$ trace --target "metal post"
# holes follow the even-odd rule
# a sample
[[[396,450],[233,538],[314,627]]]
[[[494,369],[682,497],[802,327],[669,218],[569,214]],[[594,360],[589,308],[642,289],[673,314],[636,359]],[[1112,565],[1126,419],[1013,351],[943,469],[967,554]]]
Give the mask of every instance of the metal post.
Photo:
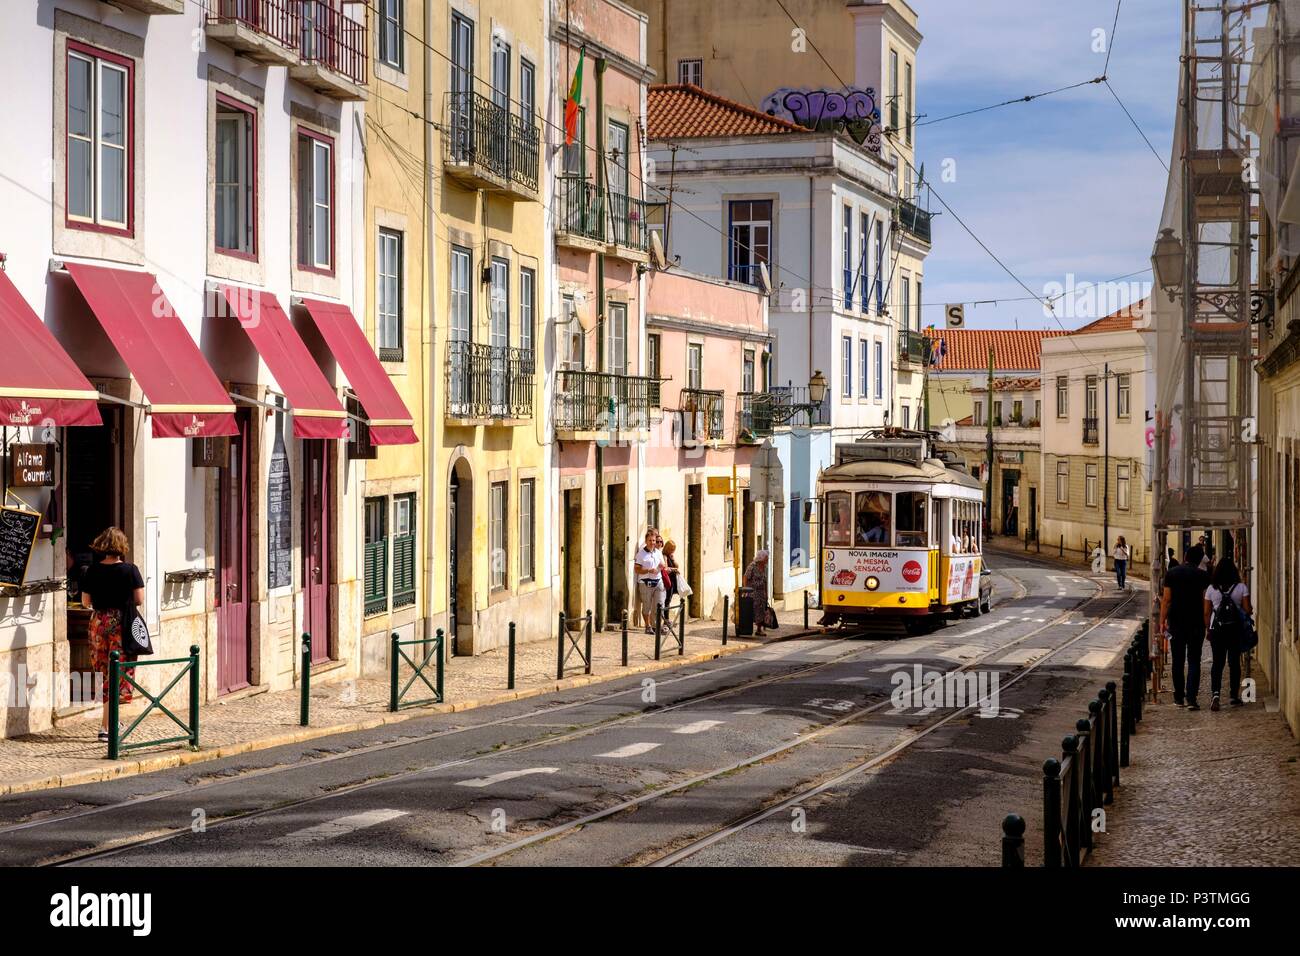
[[[679,598],[679,605],[678,609],[679,613],[678,641],[679,645],[679,656],[684,656],[684,646],[686,634],[686,608],[685,601]]]
[[[1059,868],[1061,864],[1061,813],[1060,762],[1054,758],[1048,758],[1043,765],[1044,780],[1043,785],[1044,800],[1043,817],[1044,843],[1044,868]]]
[[[661,654],[662,630],[663,606],[656,603],[655,608],[655,651],[654,658],[656,661],[660,660]]]
[[[566,614],[560,611],[558,621],[557,648],[557,680],[563,679],[564,675],[565,651],[566,627]]]
[[[389,708],[390,712],[396,712],[399,706],[398,695],[399,665],[399,638],[397,632],[391,632],[389,660],[390,668],[390,695]]]
[[[730,595],[724,593],[723,598],[722,638],[722,645],[726,646],[728,642],[729,614],[729,599]]]
[[[300,726],[309,726],[309,721],[311,651],[311,638],[309,632],[304,632],[301,639],[300,704]]]
[[[1107,803],[1112,803],[1114,798],[1114,789],[1119,783],[1118,738],[1117,690],[1116,681],[1108,681],[1106,686],[1108,723],[1107,730],[1107,740],[1109,749],[1107,757],[1108,774],[1107,789]]]
[[[444,702],[445,656],[444,652],[445,644],[445,637],[443,629],[439,628],[436,632],[437,653],[436,668],[436,689],[439,703]]]
[[[1109,530],[1109,395],[1110,381],[1109,362],[1104,364],[1103,385],[1103,535],[1100,545],[1102,553],[1102,572],[1106,572],[1106,550],[1109,546],[1110,535]]]
[[[508,660],[507,689],[513,690],[515,686],[516,644],[516,622],[510,621],[508,628]]]
[[[197,750],[200,744],[199,723],[199,702],[200,688],[199,661],[200,647],[192,644],[190,652],[189,691],[190,742],[191,748]]]
[[[585,673],[589,676],[592,672],[592,648],[593,626],[593,612],[589,609],[586,614],[584,650],[585,658]]]
[[[1060,537],[1058,552],[1058,557],[1063,557],[1063,541],[1064,537],[1063,532]]]
[[[120,708],[119,695],[121,676],[121,670],[120,651],[114,650],[110,653],[108,686],[103,690],[108,695],[108,759],[113,760],[119,759],[119,732]]]
[[[1026,826],[1024,820],[1016,814],[1010,814],[1003,819],[1002,828],[1003,832],[1001,865],[1005,868],[1023,868],[1025,863],[1024,856],[1024,834]]]
[[[621,614],[621,663],[624,667],[628,666],[628,633],[629,615],[625,608]]]
[[[1125,655],[1123,669],[1122,684],[1123,688],[1122,709],[1119,745],[1119,767],[1128,767],[1130,758],[1129,737],[1131,732],[1133,685],[1133,650],[1131,646]]]
[[[995,349],[990,345],[988,356],[988,408],[986,444],[987,467],[986,490],[985,527],[991,537],[993,529],[992,519],[994,500],[994,432],[993,428],[995,395],[994,388],[995,360]]]
[[[809,612],[808,591],[804,590],[802,593],[803,603],[803,628],[806,632],[809,628]]]

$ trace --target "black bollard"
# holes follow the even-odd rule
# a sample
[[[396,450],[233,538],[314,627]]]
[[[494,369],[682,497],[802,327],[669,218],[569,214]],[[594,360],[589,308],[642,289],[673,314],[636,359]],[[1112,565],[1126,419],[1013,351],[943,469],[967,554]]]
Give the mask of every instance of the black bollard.
[[[558,621],[557,646],[557,680],[563,679],[564,675],[565,652],[565,648],[564,644],[566,635],[566,617],[564,613],[560,611]]]
[[[628,666],[628,634],[629,616],[627,611],[623,610],[621,616],[621,662],[624,667]]]
[[[593,627],[593,612],[589,609],[586,613],[584,650],[585,656],[585,673],[589,676],[592,672],[592,649]]]
[[[309,722],[310,687],[311,657],[311,638],[309,633],[304,632],[301,639],[300,726],[308,726]]]
[[[516,652],[516,622],[510,621],[508,628],[508,646],[507,689],[513,690],[515,686]]]
[[[1002,828],[1003,832],[1001,865],[1005,868],[1023,868],[1025,864],[1024,855],[1024,834],[1026,827],[1024,820],[1016,814],[1010,814],[1003,819]]]
[[[729,594],[724,594],[723,599],[722,636],[722,645],[726,646],[728,642],[729,616]]]

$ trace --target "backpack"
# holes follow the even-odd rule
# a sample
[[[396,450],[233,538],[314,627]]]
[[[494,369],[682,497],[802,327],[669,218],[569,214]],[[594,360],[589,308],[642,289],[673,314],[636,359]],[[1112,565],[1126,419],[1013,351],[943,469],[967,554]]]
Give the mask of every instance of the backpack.
[[[1211,639],[1217,641],[1227,641],[1239,652],[1244,653],[1256,646],[1258,638],[1252,623],[1239,605],[1231,598],[1231,589],[1228,593],[1220,592],[1221,599],[1214,613],[1211,625]]]

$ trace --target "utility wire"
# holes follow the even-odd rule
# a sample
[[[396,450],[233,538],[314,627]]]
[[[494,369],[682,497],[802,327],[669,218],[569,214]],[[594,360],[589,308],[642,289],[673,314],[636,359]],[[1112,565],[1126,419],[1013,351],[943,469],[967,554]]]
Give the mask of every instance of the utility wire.
[[[943,116],[913,124],[917,128],[989,111],[1012,105],[1030,102],[1034,100],[1073,90],[1088,85],[1097,84],[1105,82],[1107,78],[1104,75],[1047,91],[1006,100],[995,104]]]
[[[1108,76],[1108,69],[1114,42],[1120,11],[1122,4],[1122,0],[1117,0],[1116,8],[1111,31],[1107,41],[1107,50],[1105,62],[1102,73],[1103,77]]]
[[[1151,152],[1167,173],[1170,171],[1169,166],[1156,150],[1147,136],[1113,87],[1107,78],[1105,84],[1119,106],[1142,138]]]

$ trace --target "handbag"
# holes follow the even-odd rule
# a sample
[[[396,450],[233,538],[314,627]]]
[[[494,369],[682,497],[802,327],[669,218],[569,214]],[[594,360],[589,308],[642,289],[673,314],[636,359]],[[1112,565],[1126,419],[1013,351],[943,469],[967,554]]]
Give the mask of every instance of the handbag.
[[[777,629],[779,626],[777,616],[774,608],[769,605],[767,609],[767,619],[764,627],[768,629]]]
[[[132,607],[125,607],[122,612],[123,621],[122,630],[122,647],[124,656],[134,659],[141,656],[147,656],[154,653],[148,629],[143,617]]]

